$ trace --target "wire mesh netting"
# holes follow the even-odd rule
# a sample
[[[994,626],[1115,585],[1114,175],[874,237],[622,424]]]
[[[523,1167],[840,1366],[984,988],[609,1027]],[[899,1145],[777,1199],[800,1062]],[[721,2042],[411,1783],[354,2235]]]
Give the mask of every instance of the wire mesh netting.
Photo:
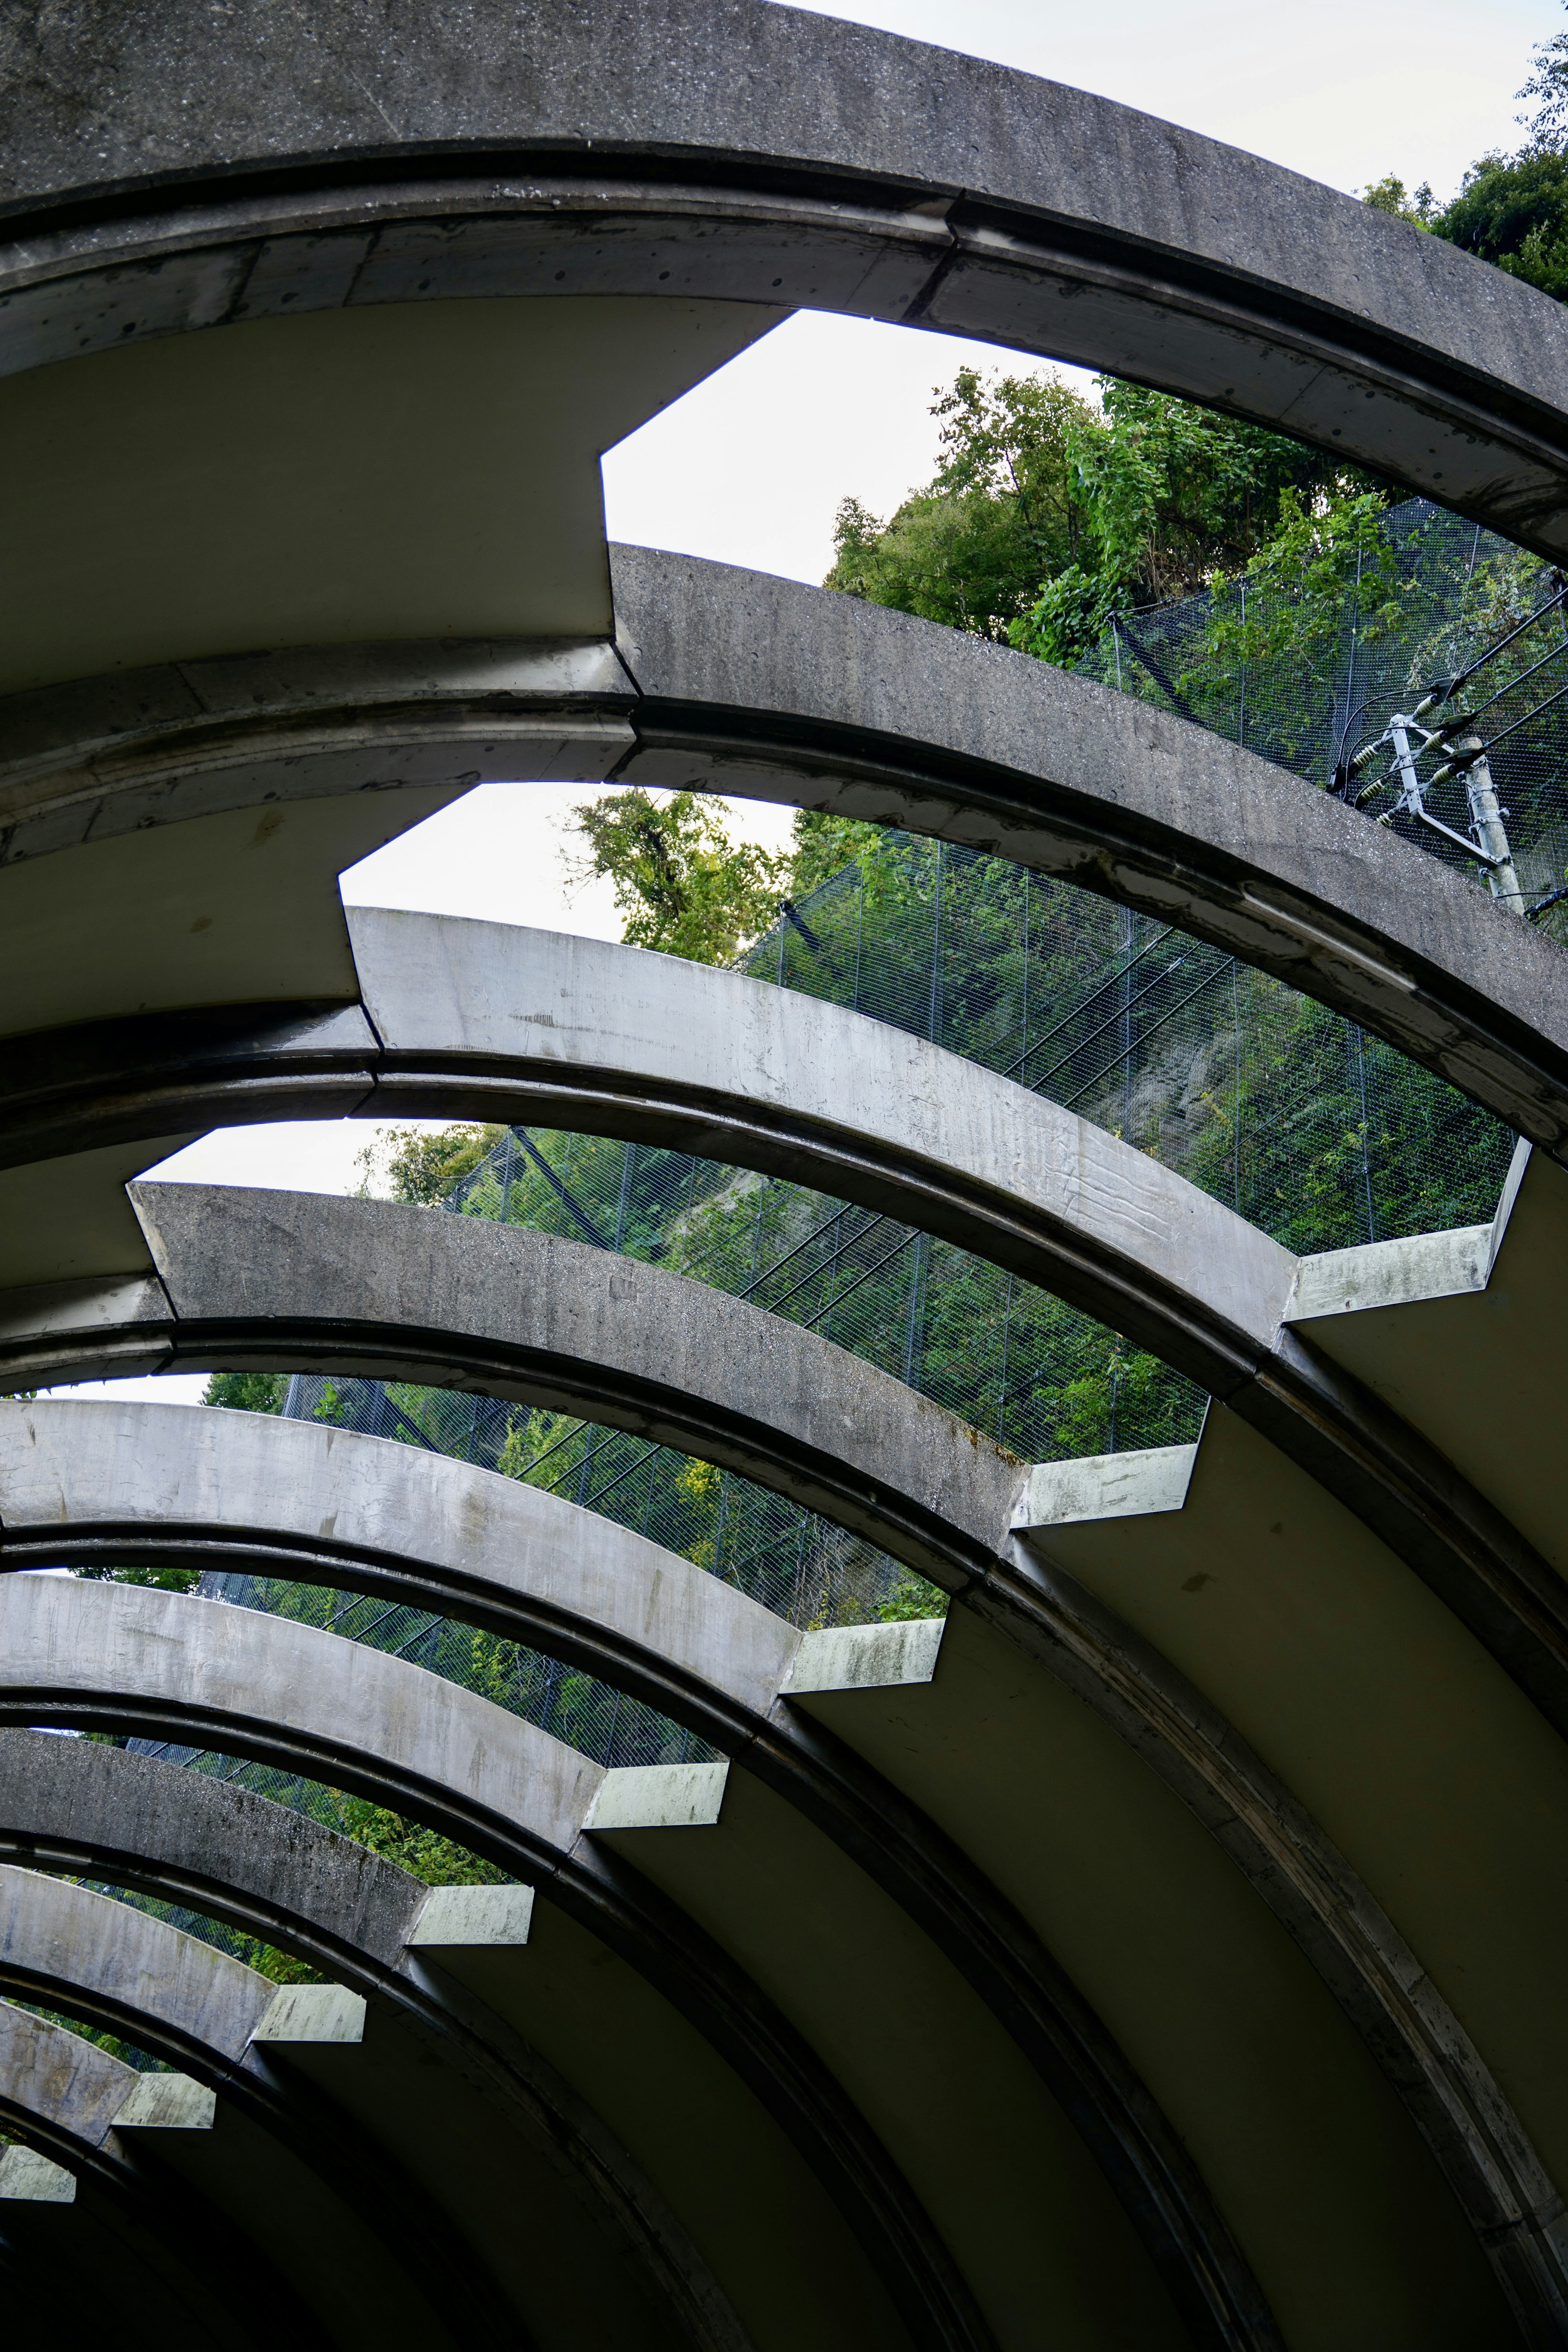
[[[742,961],[749,977],[828,1000],[974,1059],[1096,1122],[1177,1171],[1298,1252],[1326,1249],[1480,1221],[1491,1215],[1515,1139],[1501,1124],[1342,1016],[1166,926],[995,857],[892,832],[780,919]],[[511,1130],[444,1202],[447,1213],[506,1221],[663,1265],[812,1328],[929,1394],[1025,1458],[1043,1460],[1179,1442],[1195,1436],[1206,1402],[1189,1381],[1055,1297],[897,1221],[787,1182],[682,1154],[552,1130]],[[1179,711],[1319,784],[1440,674],[1490,743],[1527,887],[1545,890],[1568,855],[1568,797],[1561,781],[1566,706],[1549,700],[1568,645],[1552,583],[1536,561],[1421,500],[1386,514],[1338,599],[1239,585],[1119,621],[1083,666],[1091,675]],[[870,1545],[747,1480],[632,1435],[559,1414],[424,1387],[308,1375],[289,1382],[287,1412],[434,1449],[537,1485],[644,1533],[804,1626],[936,1613],[942,1596]],[[679,1727],[537,1654],[411,1611],[232,1573],[203,1580],[208,1595],[307,1617],[460,1680],[610,1765],[706,1755]],[[1396,815],[1395,825],[1481,880],[1484,868],[1430,829]],[[1432,808],[1465,819],[1464,782],[1432,787]],[[1510,630],[1510,645],[1480,675],[1488,708],[1465,666]]]
[[[1298,578],[1257,577],[1113,621],[1080,669],[1121,690],[1195,720],[1309,782],[1347,789],[1372,814],[1443,861],[1485,880],[1469,833],[1468,761],[1453,754],[1467,743],[1485,753],[1504,809],[1509,839],[1526,903],[1535,907],[1563,884],[1568,863],[1568,632],[1561,575],[1536,557],[1422,499],[1394,506],[1327,562],[1342,575],[1337,584],[1309,564]],[[1426,719],[1438,734],[1427,759],[1420,797],[1449,837],[1393,802],[1385,785],[1387,757],[1345,775],[1355,751],[1381,736],[1392,714],[1411,713],[1434,696]],[[1541,908],[1543,928],[1568,940],[1568,908]]]

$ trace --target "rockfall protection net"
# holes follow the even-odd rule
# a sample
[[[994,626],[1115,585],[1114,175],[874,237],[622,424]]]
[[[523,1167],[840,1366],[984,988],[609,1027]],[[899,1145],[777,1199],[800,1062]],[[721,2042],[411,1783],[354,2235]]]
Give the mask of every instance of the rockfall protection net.
[[[1176,930],[995,857],[891,833],[777,922],[742,963],[751,977],[844,1004],[1004,1073],[1147,1150],[1298,1251],[1320,1250],[1484,1220],[1491,1214],[1514,1139],[1500,1123],[1342,1017]],[[444,1204],[448,1213],[497,1218],[640,1257],[721,1287],[825,1335],[930,1394],[1027,1459],[1058,1458],[1191,1439],[1205,1402],[1188,1381],[1056,1298],[895,1221],[798,1186],[677,1153],[551,1130],[510,1133]],[[1326,787],[1342,760],[1504,637],[1508,646],[1448,698],[1488,744],[1526,891],[1547,896],[1568,860],[1568,628],[1544,566],[1419,499],[1384,514],[1335,594],[1258,583],[1121,619],[1082,666],[1088,673],[1239,740],[1296,775]],[[411,1385],[300,1376],[289,1384],[288,1412],[441,1451],[534,1483],[643,1532],[805,1626],[937,1612],[942,1596],[860,1539],[740,1477],[630,1435],[564,1416]],[[674,1724],[536,1654],[407,1611],[238,1574],[206,1578],[207,1593],[310,1619],[449,1674],[608,1763],[700,1757],[709,1752]],[[1482,868],[1430,829],[1396,816],[1395,828],[1482,880]],[[1434,786],[1427,805],[1458,831],[1468,823],[1463,778]],[[1568,923],[1568,902],[1542,916],[1548,929]]]

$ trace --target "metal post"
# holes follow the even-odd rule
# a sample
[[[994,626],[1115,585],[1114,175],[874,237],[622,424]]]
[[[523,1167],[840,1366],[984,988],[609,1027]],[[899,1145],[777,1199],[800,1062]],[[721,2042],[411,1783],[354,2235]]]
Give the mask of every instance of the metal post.
[[[1518,915],[1523,913],[1523,898],[1488,760],[1478,737],[1470,736],[1454,747],[1457,755],[1473,754],[1466,779],[1469,809],[1478,845],[1497,862],[1488,869],[1488,886],[1494,897]]]

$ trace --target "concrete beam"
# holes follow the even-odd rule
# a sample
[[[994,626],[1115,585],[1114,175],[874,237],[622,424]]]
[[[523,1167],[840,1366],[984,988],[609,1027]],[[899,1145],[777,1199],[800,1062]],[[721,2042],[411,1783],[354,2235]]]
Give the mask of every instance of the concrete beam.
[[[327,2352],[328,2338],[253,2235],[210,2197],[201,2174],[211,2163],[216,2138],[210,2094],[178,2074],[150,2078],[62,2026],[0,2000],[0,2115],[35,2156],[105,2194],[119,2231],[129,2233],[132,2259],[149,2260],[187,2327],[194,2319],[201,2340],[235,2341],[262,2350],[281,2326],[313,2352]],[[180,2143],[190,2134],[201,2150],[193,2180],[180,2162]]]
[[[721,1946],[586,1833],[590,1808],[618,1779],[504,1710],[404,1662],[287,1620],[145,1590],[17,1576],[0,1586],[1,1722],[135,1730],[252,1757],[412,1814],[536,1885],[671,2000],[794,2139],[837,2201],[916,2344],[950,2352],[993,2343],[973,2296],[907,2182],[820,2058]],[[666,1767],[653,1807],[626,1809],[652,1826],[670,1818],[670,1790],[682,1780],[692,1793],[678,1809],[681,1822],[717,1817],[723,1766]]]
[[[471,1219],[413,1216],[394,1205],[175,1184],[132,1188],[160,1281],[13,1295],[0,1318],[0,1377],[10,1388],[185,1365],[331,1369],[484,1390],[637,1430],[771,1484],[858,1530],[952,1591],[978,1579],[997,1605],[1033,1619],[1034,1600],[998,1577],[1020,1466],[931,1405],[813,1336],[711,1289],[588,1247]],[[1568,1600],[1552,1569],[1436,1448],[1286,1325],[1297,1261],[1182,1179],[994,1075],[864,1021],[848,1034],[873,1041],[857,1075],[868,1099],[859,1152],[834,1102],[816,1103],[809,1049],[858,1017],[804,1018],[825,1009],[758,984],[742,1002],[761,1017],[752,1047],[789,1045],[759,1078],[737,1072],[717,1150],[810,1153],[833,1191],[935,1202],[949,1233],[1087,1302],[1193,1373],[1344,1501],[1437,1590],[1559,1725],[1568,1725]],[[704,969],[648,958],[679,982],[661,1009],[701,1010]],[[648,1078],[688,1115],[694,1088],[679,1072]]]
[[[1546,299],[1441,243],[1257,159],[1102,100],[952,53],[765,5],[619,5],[587,20],[551,0],[517,14],[470,4],[385,48],[345,5],[315,16],[305,32],[279,3],[252,18],[243,44],[185,0],[153,30],[124,29],[107,53],[70,21],[22,27],[13,68],[18,99],[0,131],[15,240],[5,275],[12,366],[227,320],[471,294],[642,292],[837,308],[994,340],[1164,384],[1374,465],[1549,552],[1564,552],[1563,321]]]
[[[374,1205],[268,1196],[264,1228],[235,1192],[156,1187],[165,1282],[154,1303],[164,1344],[163,1361],[317,1361],[327,1368],[481,1387],[621,1423],[752,1474],[853,1526],[945,1585],[1037,1656],[1138,1749],[1214,1830],[1317,1961],[1345,1944],[1338,1914],[1356,1909],[1339,1860],[1273,1778],[1233,1749],[1234,1731],[1212,1708],[1194,1718],[1191,1693],[1119,1622],[1084,1602],[1072,1583],[1044,1577],[1012,1538],[1026,1468],[897,1382],[814,1338],[709,1289],[598,1252],[468,1220],[417,1217]],[[249,1267],[246,1316],[232,1315],[231,1268]],[[1411,2058],[1396,2048],[1393,2071],[1426,2081],[1425,2042]],[[1457,2123],[1458,2161],[1468,2162],[1469,2116]]]
[[[1019,2043],[1103,2166],[1192,2323],[1215,2342],[1267,2340],[1269,2323],[1255,2284],[1180,2145],[1100,2023],[1026,1925],[920,1811],[779,1700],[787,1695],[923,1685],[936,1668],[942,1621],[803,1633],[661,1547],[541,1491],[447,1459],[310,1424],[170,1407],[48,1402],[0,1407],[0,1563],[15,1566],[127,1558],[250,1569],[410,1601],[558,1655],[670,1715],[757,1774],[872,1874],[934,1941]],[[589,1826],[612,1825],[602,1796]]]
[[[493,2119],[470,2132],[503,2179],[515,2179],[520,2159],[535,2172],[528,2210],[542,2216],[547,2238],[512,2232],[531,2257],[574,2240],[585,2219],[598,2243],[585,2275],[626,2274],[626,2293],[648,2313],[643,2326],[657,2342],[668,2311],[680,2340],[706,2352],[752,2352],[752,2342],[689,2232],[614,2134],[561,2075],[484,2001],[468,1994],[451,1975],[477,1935],[492,1964],[516,1953],[527,1937],[521,1901],[531,1892],[518,1886],[429,1888],[364,1848],[298,1814],[211,1777],[94,1744],[26,1731],[0,1732],[0,1852],[37,1867],[129,1886],[218,1918],[347,1982],[400,2020],[416,2042],[426,2076],[436,2067],[470,2087]],[[578,2217],[560,2211],[563,2193]]]
[[[1540,1700],[1568,1722],[1568,1601],[1531,1548],[1422,1442],[1285,1326],[1296,1262],[1288,1252],[1157,1161],[990,1071],[844,1009],[682,961],[509,927],[359,909],[351,918],[364,1009],[283,1023],[258,1044],[228,1027],[174,1040],[163,1072],[127,1071],[122,1039],[102,1032],[60,1063],[58,1036],[27,1047],[16,1067],[13,1150],[38,1155],[146,1126],[282,1104],[298,1109],[310,1085],[365,1111],[524,1117],[635,1137],[773,1171],[900,1216],[1066,1297],[1197,1380],[1325,1479],[1512,1660]],[[190,1277],[198,1194],[184,1187],[134,1193],[149,1243],[184,1317],[217,1286]],[[339,1288],[361,1261],[352,1255],[331,1268]]]
[[[605,646],[381,646],[317,649],[109,677],[0,700],[0,858],[31,862],[36,893],[50,854],[87,841],[106,875],[103,921],[124,923],[109,887],[142,895],[173,852],[155,838],[165,823],[241,825],[246,811],[355,792],[373,780],[387,831],[425,813],[419,792],[534,772],[756,795],[932,833],[1061,877],[1203,937],[1353,1017],[1552,1150],[1568,1150],[1568,985],[1560,951],[1435,859],[1239,747],[1148,705],[961,633],[796,583],[647,550],[612,551],[619,658]],[[171,918],[157,952],[170,967],[149,999],[144,941],[127,981],[129,939],[43,982],[18,929],[17,1020],[37,1030],[163,1005],[272,1001],[267,1011],[160,1032],[144,1024],[98,1040],[96,1060],[156,1086],[258,1049],[280,1079],[291,1025],[300,1075],[321,1064],[329,1038],[304,1053],[298,1027],[310,993],[337,994],[302,962],[247,991],[238,945],[218,988],[208,974],[220,940]],[[52,1040],[78,1087],[93,1068],[94,1038]],[[58,886],[76,905],[92,871],[66,862]],[[135,876],[109,871],[115,839],[132,844]],[[224,876],[203,870],[184,896],[213,896]],[[26,1047],[10,1087],[27,1092]]]

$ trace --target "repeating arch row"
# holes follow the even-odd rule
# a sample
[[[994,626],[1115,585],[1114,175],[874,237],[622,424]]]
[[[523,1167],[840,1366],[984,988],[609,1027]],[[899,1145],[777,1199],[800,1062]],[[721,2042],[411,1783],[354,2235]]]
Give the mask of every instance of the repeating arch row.
[[[647,1696],[745,1760],[860,1859],[942,1940],[1040,2065],[1040,2015],[1061,1982],[1037,1960],[1030,1995],[1031,1937],[939,1835],[846,1749],[776,1704],[780,1689],[824,1687],[805,1662],[816,1635],[802,1645],[750,1603],[641,1541],[524,1488],[342,1433],[162,1409],[14,1407],[0,1460],[0,1540],[13,1561],[136,1556],[250,1567],[419,1601],[523,1637]],[[1014,1465],[997,1454],[1007,1510],[991,1532],[998,1572],[1035,1601],[1033,1627],[1005,1608],[1004,1622],[1123,1733],[1220,1834],[1303,1945],[1382,2057],[1484,2236],[1495,2243],[1506,2211],[1511,2261],[1532,2231],[1551,2269],[1552,2192],[1529,2144],[1465,2033],[1430,1994],[1413,2007],[1404,1990],[1419,1972],[1391,1924],[1295,1801],[1181,1677],[1062,1575],[1041,1571],[1006,1531],[1028,1515]],[[1135,2091],[1096,2080],[1096,2037],[1060,1996],[1042,2071],[1060,2084],[1064,2025],[1079,2078],[1076,2114],[1109,2104],[1125,2193],[1150,2180],[1149,2145]],[[984,1445],[894,1382],[874,1374],[855,1402],[867,1423],[884,1431],[904,1398],[925,1427],[924,1461],[941,1481],[939,1436],[984,1467]],[[806,1339],[787,1389],[813,1395],[827,1422],[851,1423],[832,1371],[866,1369]],[[865,1676],[886,1632],[861,1642],[866,1664],[837,1671]],[[787,1349],[773,1349],[767,1393],[776,1398]],[[467,1530],[458,1556],[442,1525]],[[720,1375],[734,1387],[732,1348]]]
[[[604,2257],[640,2280],[652,2313],[669,2312],[680,2339],[709,2352],[749,2352],[751,2340],[694,2241],[605,2123],[521,2034],[436,1960],[452,1963],[470,1935],[483,1945],[499,1933],[496,1919],[472,1918],[468,1889],[439,1895],[367,1848],[239,1787],[120,1749],[21,1730],[0,1733],[0,1854],[30,1869],[104,1881],[205,1915],[289,1954],[396,2014],[433,2061],[474,2090],[535,2165],[557,2175],[601,2231]],[[513,1889],[507,1889],[506,1940],[524,1932]],[[33,1951],[40,1977],[55,1955]]]

